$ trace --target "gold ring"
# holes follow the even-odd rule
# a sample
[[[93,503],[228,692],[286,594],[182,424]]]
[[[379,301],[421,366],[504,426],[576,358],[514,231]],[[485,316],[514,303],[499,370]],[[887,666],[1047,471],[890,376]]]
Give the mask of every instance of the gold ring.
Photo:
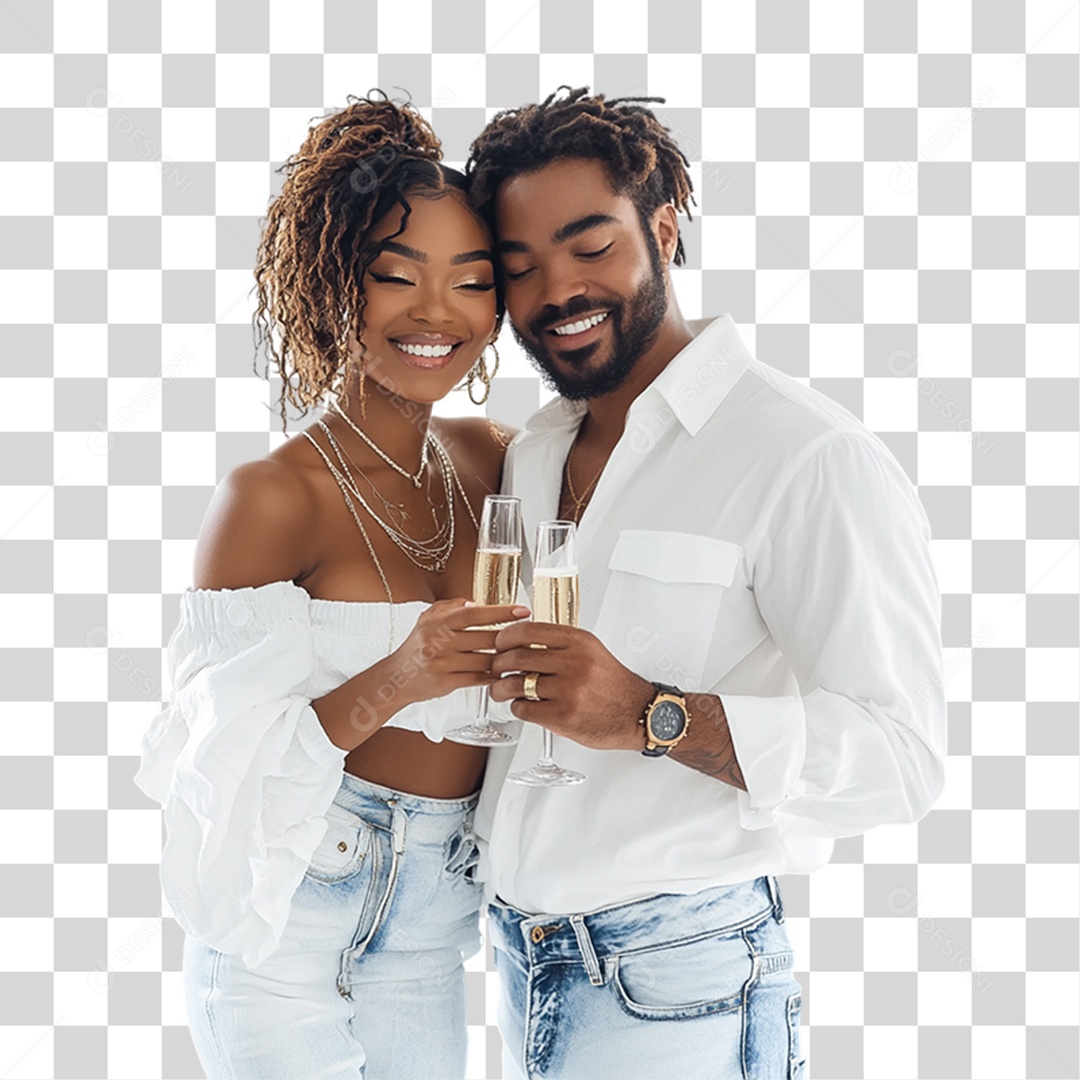
[[[539,677],[539,673],[526,673],[524,679],[524,694],[525,698],[531,701],[538,701],[542,700],[538,694],[537,689],[537,682]]]

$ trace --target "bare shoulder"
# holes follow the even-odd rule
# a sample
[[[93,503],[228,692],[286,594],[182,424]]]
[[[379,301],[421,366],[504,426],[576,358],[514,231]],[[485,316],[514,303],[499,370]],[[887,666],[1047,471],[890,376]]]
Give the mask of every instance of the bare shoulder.
[[[482,417],[443,418],[433,418],[433,429],[449,450],[452,442],[457,442],[462,449],[475,455],[488,456],[501,461],[506,448],[519,430],[496,421]]]
[[[240,465],[229,471],[218,485],[204,519],[195,554],[194,587],[208,589],[255,587],[274,581],[296,579],[310,569],[312,546],[312,523],[317,506],[312,486],[291,455],[282,455],[277,451],[268,457]]]
[[[454,418],[433,418],[433,430],[446,447],[456,464],[463,465],[482,482],[483,487],[492,492],[499,491],[503,464],[507,446],[517,433],[517,429],[483,417],[458,417]]]

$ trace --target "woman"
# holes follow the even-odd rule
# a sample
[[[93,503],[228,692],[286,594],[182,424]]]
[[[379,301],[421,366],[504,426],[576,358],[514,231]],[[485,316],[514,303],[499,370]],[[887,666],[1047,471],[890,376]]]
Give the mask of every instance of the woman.
[[[464,176],[439,164],[440,143],[418,112],[374,95],[351,104],[310,131],[269,214],[256,261],[260,326],[280,332],[281,401],[304,408],[329,399],[327,415],[262,459],[230,471],[212,499],[197,545],[193,587],[182,596],[180,623],[168,646],[174,700],[146,734],[138,784],[167,808],[161,879],[186,935],[185,988],[192,1036],[209,1077],[400,1078],[464,1076],[466,1035],[462,960],[479,949],[477,851],[470,829],[487,751],[441,740],[443,730],[469,715],[468,689],[488,684],[495,631],[466,629],[524,617],[526,607],[469,605],[479,509],[486,493],[497,491],[508,432],[479,419],[435,420],[430,407],[463,379],[491,381],[482,355],[497,333],[501,316],[490,235],[464,199]]]

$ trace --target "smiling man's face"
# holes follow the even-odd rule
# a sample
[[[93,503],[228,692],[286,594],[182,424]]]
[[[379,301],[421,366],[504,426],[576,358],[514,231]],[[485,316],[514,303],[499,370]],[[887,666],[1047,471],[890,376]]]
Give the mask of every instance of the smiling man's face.
[[[494,202],[499,255],[506,275],[506,306],[515,336],[545,376],[545,382],[568,400],[595,398],[620,386],[655,340],[668,309],[668,278],[655,234],[644,231],[633,200],[613,191],[603,164],[593,159],[561,159],[536,171],[515,176],[501,184]]]

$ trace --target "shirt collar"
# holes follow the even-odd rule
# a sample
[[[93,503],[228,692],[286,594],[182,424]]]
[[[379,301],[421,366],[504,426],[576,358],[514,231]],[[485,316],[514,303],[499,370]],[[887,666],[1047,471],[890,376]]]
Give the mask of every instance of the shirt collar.
[[[753,360],[731,316],[725,314],[717,318],[690,321],[689,325],[694,337],[668,364],[634,402],[631,408],[653,411],[663,406],[657,404],[657,397],[668,407],[691,436],[696,435],[717,409]]]
[[[688,320],[688,325],[694,337],[638,396],[631,405],[629,414],[660,411],[665,404],[691,436],[696,435],[715,411],[753,360],[731,316],[725,314],[713,319]],[[556,397],[539,409],[526,423],[525,430],[538,433],[576,426],[587,409],[587,402]]]

